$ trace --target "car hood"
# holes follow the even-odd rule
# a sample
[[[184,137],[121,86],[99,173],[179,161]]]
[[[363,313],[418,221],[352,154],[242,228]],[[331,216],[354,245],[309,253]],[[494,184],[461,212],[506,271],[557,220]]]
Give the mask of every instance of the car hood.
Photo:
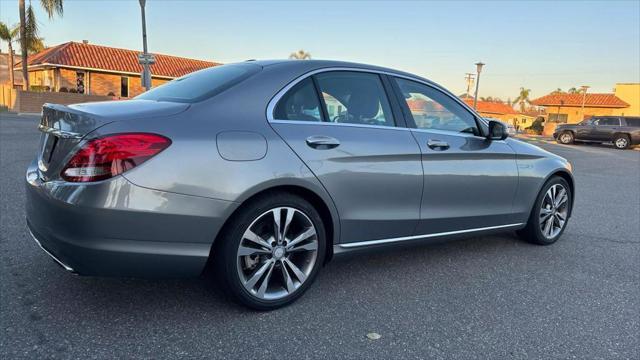
[[[560,160],[564,162],[569,162],[564,158],[539,147],[524,141],[512,138],[507,138],[506,141],[515,152],[520,156],[535,157],[555,158]]]

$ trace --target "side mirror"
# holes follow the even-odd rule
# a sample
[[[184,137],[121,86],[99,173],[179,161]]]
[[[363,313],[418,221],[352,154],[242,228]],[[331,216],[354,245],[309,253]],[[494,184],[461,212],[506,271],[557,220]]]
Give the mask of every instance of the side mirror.
[[[506,127],[502,122],[490,120],[488,124],[489,132],[488,136],[487,134],[487,139],[492,140],[503,140],[507,138],[508,137],[508,133]]]

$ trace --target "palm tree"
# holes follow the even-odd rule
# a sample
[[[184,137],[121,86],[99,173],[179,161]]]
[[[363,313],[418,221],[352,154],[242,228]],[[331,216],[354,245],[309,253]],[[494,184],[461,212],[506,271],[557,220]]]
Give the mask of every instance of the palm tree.
[[[8,43],[8,67],[10,86],[12,89],[14,85],[14,73],[13,69],[14,65],[13,42],[18,36],[19,31],[19,27],[15,26],[10,29],[7,25],[0,21],[0,39]]]
[[[19,4],[20,30],[19,30],[21,49],[21,63],[23,79],[23,90],[29,90],[29,82],[27,65],[28,55],[28,49],[34,47],[34,42],[38,39],[42,40],[38,36],[38,26],[33,7],[30,0],[29,5],[25,8],[25,0],[18,0]],[[56,15],[63,16],[63,0],[40,0],[40,4],[47,13],[50,20]]]
[[[531,91],[530,89],[526,89],[522,87],[521,86],[519,95],[513,100],[513,103],[519,103],[520,107],[520,111],[523,112],[527,109],[525,109],[525,104],[530,102],[529,96]]]
[[[574,87],[573,87],[568,90],[568,93],[573,94],[579,94],[581,93],[581,89],[578,89]]]
[[[302,60],[311,59],[311,54],[301,49],[296,52],[292,53],[289,55],[289,59],[293,59]]]
[[[551,93],[552,94],[560,94],[564,93],[561,88],[558,88]]]

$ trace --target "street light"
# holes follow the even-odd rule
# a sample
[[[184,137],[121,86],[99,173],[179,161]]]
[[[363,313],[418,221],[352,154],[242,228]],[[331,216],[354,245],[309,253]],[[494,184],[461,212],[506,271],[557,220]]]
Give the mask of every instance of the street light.
[[[480,80],[480,74],[482,69],[485,64],[481,62],[475,63],[477,70],[476,85],[474,99],[473,106],[474,110],[476,109],[477,105],[478,92]]]
[[[583,97],[581,109],[581,114],[580,121],[584,120],[584,110],[586,99],[587,89],[588,91],[589,86],[584,85],[580,87],[582,92],[583,92]]]
[[[146,0],[139,0],[140,5],[141,9],[142,25],[143,45],[143,52],[142,56],[139,56],[139,62],[143,67],[143,72],[141,76],[142,86],[148,91],[151,87],[151,76],[150,69],[149,65],[154,63],[155,59],[149,53],[148,55],[147,42],[146,27],[145,8]]]

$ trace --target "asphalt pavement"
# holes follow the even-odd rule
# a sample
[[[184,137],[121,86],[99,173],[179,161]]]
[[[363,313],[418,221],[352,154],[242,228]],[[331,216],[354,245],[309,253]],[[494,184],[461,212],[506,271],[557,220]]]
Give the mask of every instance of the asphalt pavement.
[[[24,217],[24,171],[36,152],[38,138],[36,117],[0,114],[0,359],[40,358],[127,358],[322,359],[522,358],[640,359],[640,151],[619,151],[603,145],[563,146],[527,139],[570,160],[574,167],[577,191],[574,213],[562,238],[552,246],[542,247],[521,242],[511,233],[339,258],[325,266],[312,288],[294,305],[271,312],[252,312],[230,302],[204,279],[156,280],[79,277],[66,273],[40,250],[27,233]],[[374,332],[381,336],[375,341],[366,336]]]

